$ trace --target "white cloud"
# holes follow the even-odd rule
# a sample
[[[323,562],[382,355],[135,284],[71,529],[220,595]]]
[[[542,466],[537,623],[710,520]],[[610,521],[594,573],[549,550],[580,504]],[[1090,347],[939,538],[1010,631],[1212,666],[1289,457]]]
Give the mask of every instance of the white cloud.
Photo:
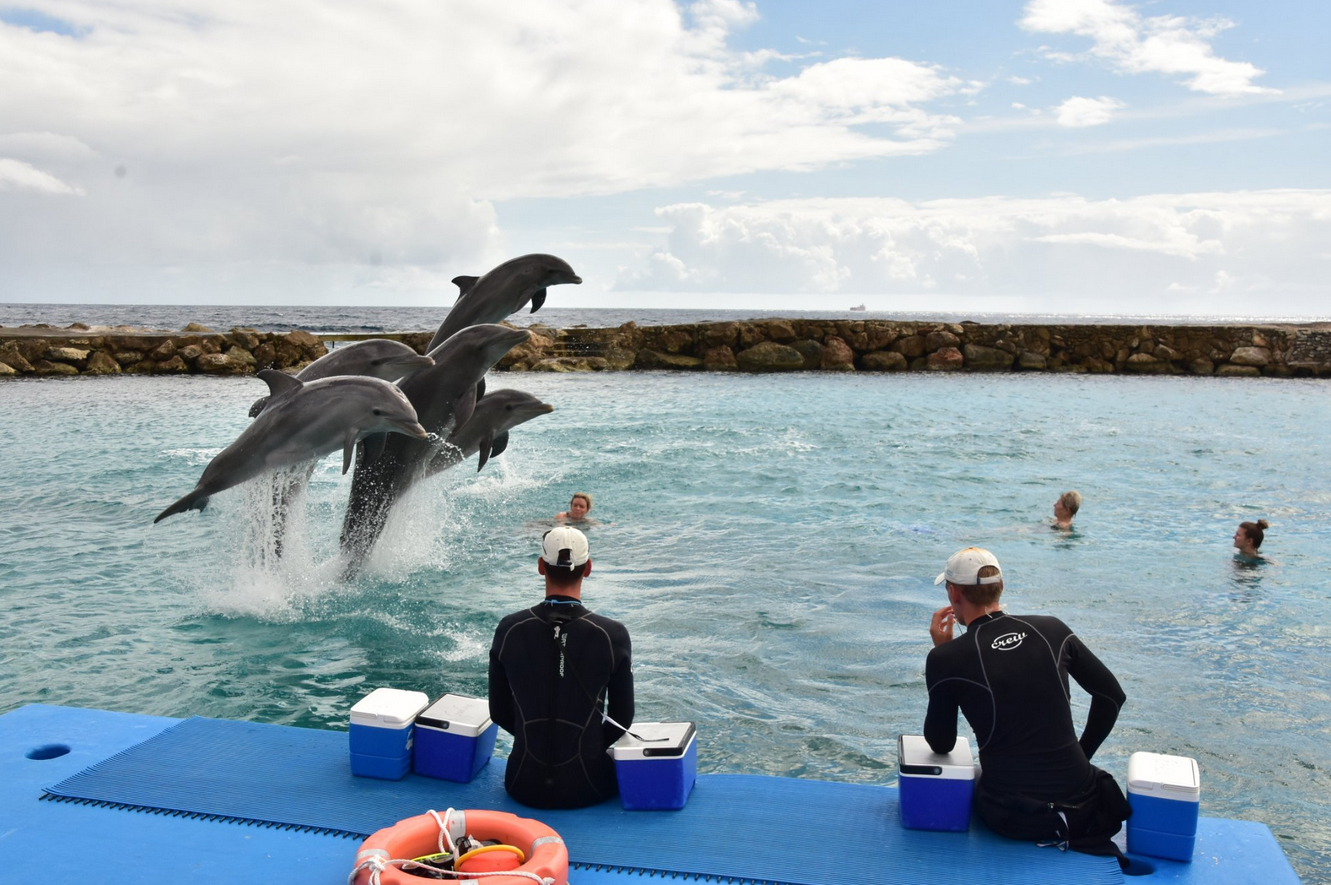
[[[1020,23],[1021,27],[1034,33],[1073,34],[1091,39],[1093,44],[1088,55],[1108,63],[1115,70],[1125,73],[1157,73],[1182,77],[1189,89],[1212,94],[1226,95],[1271,91],[1255,85],[1252,81],[1265,72],[1250,63],[1230,61],[1216,56],[1209,41],[1234,24],[1224,19],[1205,20],[1167,15],[1144,17],[1133,7],[1108,0],[1029,0]],[[1045,48],[1045,56],[1060,62],[1074,61],[1075,56]]]
[[[23,83],[23,89],[0,89],[0,155],[14,158],[1,179],[4,188],[87,193],[81,205],[21,215],[0,201],[0,265],[41,256],[57,261],[161,264],[187,261],[415,265],[431,269],[462,259],[478,264],[506,256],[492,203],[519,198],[604,195],[769,170],[812,170],[866,158],[929,153],[948,144],[959,121],[929,108],[938,99],[975,88],[936,68],[896,58],[786,59],[779,77],[763,67],[776,53],[737,51],[728,38],[758,16],[754,3],[704,0],[682,9],[668,0],[407,0],[373,7],[344,0],[298,0],[277,4],[249,0],[204,6],[177,0],[33,0],[66,23],[74,36],[0,24],[0,83]]]
[[[62,181],[58,178],[27,163],[15,159],[0,157],[0,192],[13,191],[22,191],[61,195],[82,195],[83,191]]]
[[[1269,191],[1153,195],[1124,200],[1090,200],[1067,194],[1034,199],[996,197],[917,202],[889,199],[828,199],[790,200],[721,207],[695,203],[666,206],[657,212],[673,226],[665,246],[620,277],[620,290],[800,294],[807,305],[811,296],[835,295],[874,296],[906,306],[937,306],[936,297],[971,298],[994,304],[1020,302],[1053,312],[1078,312],[1097,304],[1102,312],[1164,312],[1184,294],[1216,290],[1235,301],[1186,306],[1194,312],[1253,315],[1277,303],[1324,314],[1323,271],[1308,260],[1331,235],[1331,190],[1273,190]]]
[[[1109,122],[1115,110],[1126,106],[1122,101],[1109,97],[1090,98],[1074,96],[1068,99],[1054,109],[1058,124],[1067,127],[1087,127],[1099,125]]]

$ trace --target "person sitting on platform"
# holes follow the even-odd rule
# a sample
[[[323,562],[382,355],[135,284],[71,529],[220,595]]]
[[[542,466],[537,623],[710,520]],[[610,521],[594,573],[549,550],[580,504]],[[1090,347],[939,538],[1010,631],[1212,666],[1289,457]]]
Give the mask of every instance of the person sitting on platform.
[[[589,611],[581,602],[582,585],[592,566],[587,537],[576,528],[561,526],[545,532],[536,570],[544,577],[545,597],[541,603],[506,616],[497,627],[489,655],[489,703],[492,720],[515,737],[505,776],[505,790],[518,802],[535,808],[576,808],[595,804],[618,794],[614,763],[605,751],[633,723],[634,694],[629,633],[622,623]]]
[[[964,714],[976,737],[982,773],[975,792],[975,810],[992,830],[1009,838],[1052,843],[1090,853],[1122,855],[1110,840],[1131,811],[1113,778],[1089,762],[1111,731],[1126,697],[1114,675],[1061,620],[1048,616],[1012,616],[999,609],[1004,579],[997,559],[984,548],[968,547],[951,556],[935,583],[945,583],[949,604],[933,613],[929,629],[934,646],[926,660],[926,684],[930,694],[923,734],[934,752],[949,753],[956,743],[958,709]],[[1069,675],[1091,695],[1090,711],[1080,739],[1074,730],[1068,685]],[[954,623],[968,628],[963,636],[953,639]]]

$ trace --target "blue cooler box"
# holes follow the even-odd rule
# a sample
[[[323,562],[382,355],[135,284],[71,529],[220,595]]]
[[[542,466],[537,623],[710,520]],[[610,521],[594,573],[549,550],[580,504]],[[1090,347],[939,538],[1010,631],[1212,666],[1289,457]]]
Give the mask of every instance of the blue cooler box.
[[[1189,757],[1137,752],[1129,756],[1127,797],[1133,812],[1127,821],[1127,849],[1132,853],[1187,862],[1192,860],[1199,812],[1200,776],[1196,761]]]
[[[951,752],[946,754],[934,753],[923,736],[901,735],[898,742],[899,778],[899,806],[902,826],[910,829],[944,831],[967,831],[969,826],[975,777],[975,767],[968,739],[959,736]]]
[[[428,696],[422,692],[379,687],[356,704],[351,709],[349,739],[351,767],[353,775],[393,780],[401,779],[410,770],[414,718],[429,704]]]
[[[696,781],[697,757],[694,722],[678,723],[634,723],[632,731],[646,740],[639,740],[627,733],[611,747],[623,808],[631,810],[671,810],[683,808]]]
[[[470,782],[489,761],[494,751],[498,728],[490,718],[488,700],[446,693],[416,717],[412,768],[419,774],[461,783]]]

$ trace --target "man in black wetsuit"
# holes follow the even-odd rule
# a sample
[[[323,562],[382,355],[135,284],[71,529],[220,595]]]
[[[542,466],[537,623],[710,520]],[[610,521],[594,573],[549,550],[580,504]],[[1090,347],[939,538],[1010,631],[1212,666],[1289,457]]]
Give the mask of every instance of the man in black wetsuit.
[[[1114,780],[1089,761],[1113,727],[1126,696],[1112,673],[1062,621],[1050,616],[1009,616],[998,608],[1003,586],[1001,568],[991,552],[972,546],[953,555],[934,583],[945,583],[950,604],[934,612],[929,629],[934,645],[926,661],[926,682],[930,696],[923,734],[934,752],[951,752],[957,736],[957,710],[964,713],[977,741],[982,773],[976,792],[976,810],[991,829],[1011,838],[1051,842],[1096,854],[1118,853],[1109,841],[1129,813],[1126,801]],[[1091,695],[1090,711],[1080,739],[1075,732],[1070,705],[1069,675]],[[954,623],[967,627],[965,635],[953,640]]]
[[[623,624],[590,611],[581,604],[581,586],[592,565],[586,536],[574,527],[559,527],[546,532],[537,566],[545,581],[545,599],[534,607],[508,615],[499,624],[490,650],[489,699],[491,718],[515,737],[505,776],[505,788],[516,801],[535,808],[576,808],[595,804],[618,794],[614,763],[605,750],[633,723],[634,703],[630,637]]]

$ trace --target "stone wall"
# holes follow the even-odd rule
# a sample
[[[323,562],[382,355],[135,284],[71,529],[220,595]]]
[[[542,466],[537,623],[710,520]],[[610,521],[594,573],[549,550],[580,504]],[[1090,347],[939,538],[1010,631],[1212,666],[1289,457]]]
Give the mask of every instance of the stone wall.
[[[21,330],[0,330],[0,377],[35,376],[113,375],[122,373],[174,375],[197,373],[221,375],[249,374],[267,366],[292,370],[328,352],[319,338],[307,332],[263,333],[237,327],[226,333],[214,333],[204,327],[190,326],[178,333],[115,332],[104,334],[80,334],[78,329],[45,330],[26,326]],[[23,331],[22,336],[6,337],[7,332]]]
[[[1106,374],[1187,374],[1205,376],[1331,377],[1331,328],[1282,326],[1180,326],[956,324],[874,321],[774,319],[770,320],[671,326],[638,327],[631,323],[616,329],[554,329],[536,326],[534,342],[509,354],[500,364],[503,369],[541,371],[585,371],[639,369],[772,372],[777,371],[944,371],[999,372],[1040,371]]]
[[[643,327],[630,323],[614,329],[531,327],[532,341],[512,351],[499,363],[500,370],[566,372],[669,369],[690,371],[1049,372],[1295,377],[1331,377],[1331,327],[952,324],[878,321],[772,319],[755,321]],[[222,334],[192,325],[179,333],[93,333],[89,330],[0,329],[0,376],[143,374],[250,374],[268,365],[291,371],[327,352],[323,341],[308,332],[264,333],[238,328]],[[326,341],[386,337],[399,340],[422,352],[433,334],[429,332],[329,336]]]

